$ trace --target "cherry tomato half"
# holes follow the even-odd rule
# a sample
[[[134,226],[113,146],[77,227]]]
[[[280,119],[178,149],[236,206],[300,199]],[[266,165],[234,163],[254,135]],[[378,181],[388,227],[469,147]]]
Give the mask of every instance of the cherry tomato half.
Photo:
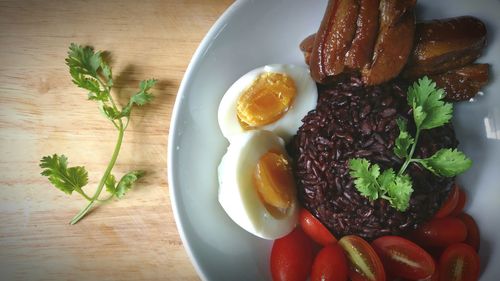
[[[464,243],[458,243],[450,246],[444,251],[440,259],[439,263],[440,281],[477,281],[479,276],[480,264],[480,260],[478,255],[472,247]]]
[[[296,228],[289,234],[274,241],[271,252],[270,263],[271,274],[274,281],[303,281],[307,279],[310,272],[313,260],[313,244],[307,235],[303,232],[301,228]]]
[[[471,246],[477,251],[479,250],[480,242],[480,232],[478,227],[475,221],[471,216],[466,213],[461,213],[458,217],[465,225],[467,229],[467,236],[465,242],[464,240],[465,243],[470,245]]]
[[[460,219],[451,217],[446,217],[448,218],[433,219],[421,226],[415,231],[413,232],[411,236],[418,245],[425,246],[433,246],[442,247],[450,245],[456,243],[461,242],[465,240],[467,236],[467,230],[465,225]]]
[[[347,260],[344,253],[342,248],[336,243],[325,246],[320,252],[319,252],[314,260],[311,276],[311,281],[348,281],[348,269]]]
[[[315,217],[306,209],[302,208],[299,213],[299,221],[302,228],[306,234],[316,242],[321,245],[325,246],[332,243],[335,243],[337,240],[329,230]]]
[[[456,208],[459,198],[459,189],[457,184],[453,184],[452,190],[445,202],[444,202],[442,206],[434,216],[434,218],[443,218],[447,216]]]
[[[456,216],[460,214],[463,210],[465,206],[467,199],[466,193],[461,189],[459,189],[459,195],[458,202],[455,208],[450,214],[450,216]]]
[[[414,243],[408,240],[398,236],[384,236],[374,240],[371,244],[373,248],[380,258],[387,273],[396,276],[415,280],[416,279],[423,279],[431,277],[435,270],[435,263],[432,257],[423,249]]]
[[[368,242],[357,236],[353,235],[349,235],[341,238],[338,243],[343,249],[346,254],[349,264],[349,278],[353,281],[385,281],[386,279],[384,268],[380,259]]]

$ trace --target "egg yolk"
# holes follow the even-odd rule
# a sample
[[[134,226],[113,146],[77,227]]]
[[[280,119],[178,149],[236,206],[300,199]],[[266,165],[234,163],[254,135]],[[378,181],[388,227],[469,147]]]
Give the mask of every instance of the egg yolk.
[[[258,193],[261,200],[268,211],[275,217],[281,217],[286,214],[287,209],[292,203],[295,193],[295,183],[290,164],[286,156],[279,152],[269,151],[260,158],[253,175],[254,185]]]
[[[237,116],[241,126],[245,129],[251,129],[269,124],[281,118],[288,110],[293,102],[297,92],[294,80],[286,74],[278,73],[268,72],[260,75],[240,96],[237,102]]]

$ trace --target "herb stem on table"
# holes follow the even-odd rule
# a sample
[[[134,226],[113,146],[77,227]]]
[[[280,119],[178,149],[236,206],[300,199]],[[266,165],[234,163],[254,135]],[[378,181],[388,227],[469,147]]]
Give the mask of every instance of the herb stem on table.
[[[124,134],[123,121],[122,123],[120,119],[118,126],[119,133],[116,145],[110,161],[100,181],[93,197],[89,201],[88,205],[84,208],[71,220],[70,224],[74,224],[78,222],[93,206],[98,199],[100,194],[101,193],[105,183],[108,178],[109,177],[118,157],[120,151],[123,138]],[[110,196],[109,199],[110,199],[114,196]]]
[[[73,83],[79,87],[89,91],[88,99],[97,102],[100,110],[118,131],[118,136],[112,156],[92,198],[81,189],[88,183],[88,173],[83,166],[68,167],[68,162],[66,156],[56,154],[43,157],[40,162],[40,166],[43,170],[41,174],[48,177],[49,181],[57,188],[70,195],[74,191],[81,195],[89,202],[69,223],[74,225],[85,216],[94,206],[98,202],[106,202],[115,197],[121,199],[133,185],[146,172],[138,170],[129,171],[117,182],[112,172],[117,160],[122,144],[125,131],[129,124],[131,111],[133,107],[145,105],[151,101],[153,97],[149,91],[157,81],[153,79],[141,81],[139,85],[139,91],[130,97],[129,102],[120,109],[111,94],[113,83],[111,67],[103,60],[101,52],[96,52],[90,47],[84,47],[71,43],[66,61],[69,68]],[[106,199],[99,199],[104,187],[109,194]]]

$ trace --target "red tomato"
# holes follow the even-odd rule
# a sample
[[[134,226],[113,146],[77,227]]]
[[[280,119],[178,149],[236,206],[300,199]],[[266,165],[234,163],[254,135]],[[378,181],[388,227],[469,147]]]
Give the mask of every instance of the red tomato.
[[[464,241],[467,236],[467,230],[465,225],[460,219],[451,217],[446,217],[448,218],[433,219],[427,223],[419,227],[416,231],[412,233],[412,237],[416,243],[422,246],[432,246],[441,247]]]
[[[439,281],[439,271],[437,265],[434,272],[430,277],[423,279],[419,279],[416,281]],[[389,276],[386,271],[387,277],[387,281],[412,281],[416,279],[410,279],[399,277],[389,277]],[[435,264],[437,264],[436,261]]]
[[[471,216],[466,213],[461,213],[458,217],[465,225],[467,229],[467,236],[465,242],[471,246],[477,251],[479,250],[480,242],[480,234],[479,229],[475,221]]]
[[[386,271],[392,275],[415,280],[418,279],[423,279],[431,277],[435,270],[435,263],[432,257],[423,249],[414,243],[408,240],[398,236],[384,236],[374,240],[371,244],[373,248],[380,258]]]
[[[321,245],[325,246],[329,244],[334,243],[338,240],[334,237],[331,233],[323,224],[306,209],[302,208],[299,214],[299,221],[302,228],[306,234],[316,242]]]
[[[338,242],[345,252],[349,262],[349,278],[353,281],[385,281],[386,277],[382,262],[371,246],[366,241],[359,237],[354,235],[349,235],[341,238]]]
[[[272,248],[270,260],[270,267],[272,275],[272,279],[275,281],[303,281],[307,279],[310,272],[313,260],[313,243],[302,230],[301,228],[297,228],[289,234],[279,239],[275,240]]]
[[[348,281],[348,269],[347,260],[344,253],[342,248],[336,243],[328,245],[321,250],[316,257],[313,264],[311,276],[311,281]]]
[[[458,243],[450,246],[444,251],[440,259],[439,263],[440,281],[477,281],[479,276],[480,264],[480,260],[478,255],[472,247],[463,243]]]
[[[459,196],[459,189],[457,184],[453,184],[455,185],[452,188],[452,190],[447,199],[443,204],[442,206],[434,216],[434,218],[443,218],[449,215],[456,207],[458,202]]]
[[[434,272],[431,277],[424,279],[418,281],[439,281],[439,272],[438,267],[436,267]]]
[[[450,216],[456,216],[460,214],[463,210],[465,206],[467,199],[466,193],[461,189],[459,189],[459,195],[458,202],[455,208],[451,213]]]

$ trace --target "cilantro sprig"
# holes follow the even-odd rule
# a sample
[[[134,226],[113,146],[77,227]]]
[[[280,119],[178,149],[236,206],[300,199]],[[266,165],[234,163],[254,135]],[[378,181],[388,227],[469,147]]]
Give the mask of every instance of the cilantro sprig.
[[[423,159],[413,158],[416,147],[422,130],[437,128],[449,122],[452,117],[453,108],[451,103],[447,103],[442,100],[444,96],[444,90],[436,88],[436,84],[425,76],[408,88],[407,101],[412,109],[415,126],[415,136],[411,135],[407,128],[407,121],[398,117],[397,122],[400,133],[396,139],[393,151],[396,156],[404,160],[398,174],[392,168],[381,172],[379,164],[373,164],[362,158],[349,159],[350,176],[354,179],[354,184],[359,193],[372,201],[381,198],[388,200],[392,207],[400,211],[407,210],[410,198],[413,191],[411,177],[405,173],[410,163],[417,163],[438,176],[445,177],[453,177],[466,171],[472,165],[472,161],[461,152],[456,149],[440,149],[433,156]]]
[[[76,192],[90,202],[69,222],[74,224],[84,217],[97,202],[107,201],[115,197],[122,198],[128,190],[132,188],[133,184],[144,175],[145,171],[131,171],[122,176],[120,180],[116,180],[115,176],[111,173],[120,151],[125,131],[129,125],[131,110],[136,106],[141,106],[150,102],[153,97],[150,90],[156,83],[155,79],[141,81],[139,85],[139,91],[131,96],[127,104],[120,108],[111,95],[111,90],[114,85],[111,68],[103,58],[101,52],[95,51],[90,47],[85,47],[72,43],[69,48],[68,56],[66,60],[73,83],[89,92],[88,99],[97,102],[100,110],[118,131],[118,138],[111,158],[94,194],[90,196],[84,192],[83,188],[88,182],[88,171],[82,166],[68,167],[67,156],[54,154],[42,158],[39,165],[43,170],[41,174],[48,177],[49,181],[57,188],[67,194]],[[109,194],[107,198],[99,199],[104,186]]]

